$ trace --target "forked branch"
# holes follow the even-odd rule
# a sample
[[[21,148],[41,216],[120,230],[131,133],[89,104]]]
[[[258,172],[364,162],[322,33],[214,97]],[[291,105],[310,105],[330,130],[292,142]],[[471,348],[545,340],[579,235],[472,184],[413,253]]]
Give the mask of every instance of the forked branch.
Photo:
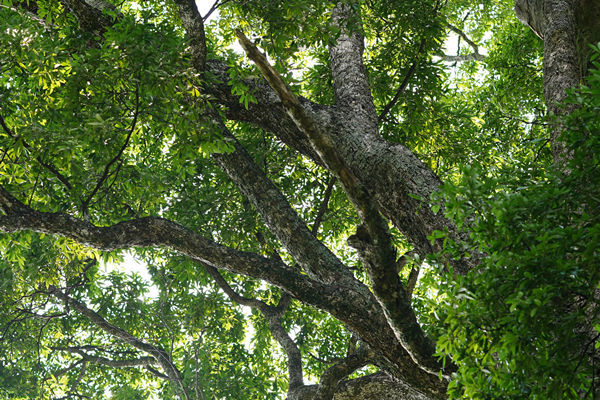
[[[373,285],[373,290],[378,300],[382,304],[388,320],[400,342],[419,366],[429,373],[436,374],[440,371],[441,365],[434,356],[435,346],[425,335],[417,321],[405,288],[396,271],[396,252],[393,246],[387,223],[379,213],[368,192],[362,183],[346,164],[338,152],[330,134],[323,129],[312,115],[304,109],[296,97],[267,59],[241,31],[237,30],[236,34],[248,57],[252,59],[268,82],[278,95],[284,106],[299,128],[306,134],[314,148],[325,162],[329,169],[336,174],[363,223],[357,230],[357,237],[360,244],[359,251],[367,266]]]
[[[291,299],[289,295],[284,294],[280,300],[278,306],[271,306],[260,300],[248,298],[241,296],[235,292],[219,272],[214,268],[204,264],[205,269],[213,278],[219,286],[228,296],[231,300],[241,305],[248,306],[257,309],[262,313],[268,324],[272,335],[284,350],[288,359],[289,391],[291,392],[304,385],[301,354],[297,345],[282,326],[281,318],[286,309]]]
[[[314,400],[331,400],[337,389],[339,383],[355,371],[360,368],[368,364],[375,359],[376,353],[369,348],[366,344],[362,343],[362,345],[358,347],[356,351],[330,367],[321,375],[318,387],[313,399]]]

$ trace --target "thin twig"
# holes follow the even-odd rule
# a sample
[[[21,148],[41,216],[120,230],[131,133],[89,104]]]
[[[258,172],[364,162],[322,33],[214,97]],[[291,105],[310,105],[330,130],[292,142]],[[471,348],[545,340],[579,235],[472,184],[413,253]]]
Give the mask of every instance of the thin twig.
[[[87,361],[83,361],[81,365],[81,368],[79,373],[77,377],[73,383],[70,388],[69,393],[73,393],[76,391],[77,387],[83,378],[86,370],[87,365]]]
[[[420,270],[420,266],[418,265],[416,266],[411,268],[411,269],[407,282],[406,289],[408,297],[411,299],[417,282]]]
[[[207,21],[210,16],[217,8],[222,6],[230,1],[231,0],[226,0],[220,1],[222,0],[216,0],[211,7],[204,17],[202,17],[203,21]]]
[[[264,316],[268,324],[271,334],[284,350],[288,359],[289,388],[288,393],[304,385],[301,354],[297,345],[282,326],[281,317],[289,305],[291,298],[288,294],[284,294],[281,298],[277,306],[271,306],[260,300],[246,298],[236,293],[222,276],[219,271],[209,265],[203,264],[208,273],[212,276],[220,287],[228,296],[232,300],[239,304],[249,306],[258,309]]]
[[[322,221],[324,215],[327,210],[329,201],[331,196],[334,185],[336,181],[336,177],[334,175],[330,180],[326,188],[323,199],[321,203],[316,217],[311,231],[316,238],[320,225]]]
[[[170,348],[169,355],[172,357],[174,346],[175,336],[173,330],[167,322],[164,317],[164,313],[165,297],[160,296],[162,297],[159,304],[158,309],[157,315],[163,326],[169,331],[170,341]],[[165,296],[168,296],[171,283],[172,282],[168,282],[165,288]]]
[[[37,187],[39,181],[40,173],[39,173],[35,175],[37,176],[36,177],[32,191],[27,204],[30,206]]]
[[[479,50],[478,45],[469,38],[463,31],[456,27],[450,24],[447,24],[448,28],[452,31],[459,35],[462,39],[466,41],[474,51],[474,53],[479,54]]]
[[[205,397],[203,393],[203,390],[200,389],[199,384],[199,376],[198,372],[199,368],[198,369],[199,363],[199,349],[202,338],[202,331],[201,331],[198,336],[198,345],[194,347],[194,352],[196,365],[195,372],[195,383],[194,388],[196,395],[196,400],[200,399],[205,400]]]
[[[378,117],[378,121],[381,122],[389,112],[393,106],[397,103],[402,93],[407,86],[410,79],[414,73],[419,62],[420,61],[421,53],[422,52],[426,42],[425,38],[423,38],[420,43],[416,54],[411,65],[404,78],[391,101],[386,105]]]
[[[326,360],[322,358],[319,357],[313,353],[309,351],[308,353],[311,357],[312,358],[320,363],[325,364],[332,364],[340,362],[344,360],[346,358],[344,357],[337,357],[330,360]]]
[[[135,95],[136,107],[132,124],[125,141],[119,151],[107,164],[104,169],[103,174],[88,197],[83,201],[81,206],[84,217],[88,216],[88,207],[90,202],[105,181],[109,176],[110,169],[113,164],[118,161],[124,152],[128,145],[133,133],[135,129],[138,118],[139,112],[139,97],[140,99],[139,92],[140,84],[139,79],[136,83],[136,91]]]

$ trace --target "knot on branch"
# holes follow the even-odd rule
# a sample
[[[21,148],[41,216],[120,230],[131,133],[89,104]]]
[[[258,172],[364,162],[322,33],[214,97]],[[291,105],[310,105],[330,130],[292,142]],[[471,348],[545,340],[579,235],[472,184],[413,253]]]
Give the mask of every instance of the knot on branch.
[[[348,237],[347,240],[348,245],[354,248],[362,255],[372,244],[372,239],[365,226],[362,224],[357,226],[356,233]]]

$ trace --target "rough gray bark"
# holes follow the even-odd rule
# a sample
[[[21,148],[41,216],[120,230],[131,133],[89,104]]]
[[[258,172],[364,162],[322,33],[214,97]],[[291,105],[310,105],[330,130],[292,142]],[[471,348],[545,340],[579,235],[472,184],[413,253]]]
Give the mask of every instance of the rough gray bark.
[[[172,222],[158,218],[145,218],[101,228],[64,214],[40,213],[25,206],[4,191],[0,191],[0,203],[6,215],[0,218],[0,227],[5,232],[25,229],[67,236],[87,245],[105,250],[138,246],[166,246],[205,264],[258,278],[280,287],[302,301],[328,311],[351,328],[374,349],[386,355],[380,365],[407,383],[434,398],[444,398],[446,382],[436,378],[440,367],[433,355],[434,348],[420,328],[395,269],[395,253],[392,249],[385,221],[379,215],[378,209],[399,227],[423,256],[440,247],[432,246],[426,238],[433,230],[448,227],[451,234],[456,234],[455,228],[440,215],[434,215],[426,202],[442,182],[404,146],[387,143],[378,134],[377,119],[362,58],[362,36],[358,30],[347,30],[357,25],[347,5],[339,4],[332,17],[343,29],[339,40],[330,49],[336,98],[335,106],[321,106],[293,98],[300,106],[295,121],[285,114],[292,109],[260,82],[255,85],[259,105],[249,114],[240,109],[238,99],[231,96],[226,70],[218,63],[209,63],[208,68],[216,75],[224,75],[222,82],[205,88],[221,104],[236,103],[240,117],[270,130],[285,141],[342,177],[346,189],[378,245],[365,256],[372,266],[377,300],[366,286],[354,279],[343,264],[315,238],[272,183],[266,178],[240,146],[233,153],[214,156],[238,187],[257,209],[270,229],[309,275],[303,275],[279,261],[229,249],[199,236]],[[201,23],[196,8],[181,0],[177,2],[184,27],[191,30],[188,35],[194,65],[199,72],[203,71],[205,48],[203,33],[194,28]],[[313,130],[305,128],[309,123],[320,133],[311,136]],[[282,338],[282,333],[275,329],[274,334]],[[79,5],[82,0],[70,0]]]
[[[455,225],[443,216],[443,210],[435,215],[429,205],[429,200],[442,184],[438,176],[402,144],[388,142],[378,134],[377,119],[362,61],[362,42],[358,39],[359,33],[355,32],[350,36],[342,35],[338,44],[330,50],[335,89],[340,102],[330,106],[319,105],[299,97],[300,104],[324,130],[331,133],[330,138],[340,157],[350,170],[367,189],[378,210],[399,229],[422,257],[441,250],[441,242],[432,243],[426,238],[435,230],[448,231],[451,237],[456,238],[460,236]],[[226,116],[233,120],[250,122],[274,134],[288,145],[322,165],[326,165],[322,157],[312,146],[306,135],[288,114],[282,102],[271,88],[257,80],[246,81],[259,103],[250,105],[247,111],[239,103],[239,99],[231,94],[230,88],[227,84],[229,78],[225,64],[211,61],[208,66],[218,81],[205,89],[219,103],[226,106]],[[457,273],[464,273],[477,263],[477,259],[467,259],[452,263]],[[353,95],[348,99],[343,96],[358,90],[361,96]]]
[[[257,65],[265,78],[278,95],[288,113],[293,119],[298,127],[308,137],[311,144],[330,170],[335,173],[363,223],[357,230],[357,247],[369,274],[375,296],[382,306],[388,321],[401,344],[406,349],[417,365],[434,375],[442,369],[441,364],[434,358],[435,346],[425,335],[417,321],[406,291],[396,271],[396,252],[393,246],[387,224],[376,208],[364,185],[349,168],[337,150],[331,137],[332,133],[323,128],[315,118],[301,106],[299,101],[265,57],[241,32],[237,32],[240,43],[248,55]],[[338,52],[350,60],[354,60],[358,57],[356,72],[351,66],[347,70],[334,72],[353,76],[349,81],[350,88],[340,87],[341,92],[353,92],[367,86],[365,68],[359,68],[362,64],[361,54],[356,54],[355,47],[347,44],[349,37],[341,25],[342,34],[339,39],[346,48]],[[360,113],[365,104],[373,104],[369,93],[366,100],[360,96],[363,106],[357,106],[358,100],[346,105],[352,115]],[[255,184],[241,182],[250,192],[255,191]],[[375,108],[371,107],[371,117],[376,122]],[[334,21],[341,11],[339,7],[334,10]],[[342,86],[349,82],[339,82]],[[344,53],[349,52],[351,57]],[[338,25],[342,22],[336,21]]]
[[[187,39],[190,44],[189,50],[191,54],[192,64],[198,71],[205,71],[206,53],[205,33],[203,19],[199,12],[196,4],[194,0],[175,0],[179,10],[179,14],[183,25],[186,31],[186,35]]]
[[[431,398],[417,391],[384,373],[377,373],[375,374],[351,380],[341,382],[337,387],[333,400],[430,400]],[[312,400],[317,389],[317,385],[310,385],[295,393],[293,397],[288,397],[287,400]]]
[[[380,306],[366,286],[357,281],[355,285],[326,284],[311,278],[277,259],[266,258],[253,253],[243,252],[220,245],[193,232],[174,222],[160,218],[148,217],[124,222],[108,227],[97,227],[88,222],[60,213],[46,213],[35,211],[15,198],[0,186],[0,232],[7,233],[25,230],[68,237],[90,247],[107,250],[145,246],[164,246],[210,266],[253,277],[273,284],[306,303],[326,311],[353,329],[370,345],[386,356],[384,367],[394,372],[395,376],[433,398],[444,398],[446,383],[418,367],[410,356],[396,339],[394,333],[386,321]]]
[[[350,272],[329,249],[316,239],[305,223],[300,218],[281,193],[253,161],[250,156],[238,142],[234,141],[235,150],[231,153],[217,154],[213,156],[241,191],[256,208],[271,231],[282,243],[308,274],[324,282],[330,283],[344,279],[352,285],[357,283]],[[233,137],[222,124],[221,129],[225,137]]]
[[[516,0],[515,5],[515,12],[520,21],[527,25],[544,41],[544,97],[549,112],[555,115],[566,115],[573,111],[573,107],[562,107],[561,104],[566,97],[567,90],[575,88],[584,81],[588,69],[589,44],[597,43],[600,38],[600,2],[593,0]],[[559,125],[550,131],[552,151],[555,162],[558,166],[564,165],[564,158],[568,156],[564,145],[559,139],[562,129]]]
[[[460,236],[456,228],[441,212],[434,214],[428,204],[431,195],[439,189],[442,180],[407,148],[401,144],[388,142],[372,131],[361,129],[363,122],[350,111],[336,106],[324,106],[315,104],[300,98],[301,105],[311,113],[328,132],[335,132],[331,137],[340,155],[348,166],[361,182],[365,182],[378,210],[395,225],[415,247],[420,255],[424,256],[440,250],[440,244],[436,243],[432,246],[427,237],[435,230],[448,230],[452,237]],[[219,102],[227,107],[226,116],[231,119],[253,123],[277,136],[286,144],[310,158],[319,164],[324,165],[323,160],[310,145],[307,138],[298,128],[285,111],[280,101],[272,90],[257,82],[247,81],[256,94],[259,104],[249,106],[248,110],[240,107],[238,98],[230,94],[225,66],[215,62],[208,62],[211,69],[222,81],[206,89]],[[477,261],[465,260],[454,265],[457,272],[464,273]]]
[[[600,2],[596,0],[515,0],[515,10],[518,18],[527,25],[543,40],[544,64],[544,97],[549,113],[560,116],[566,116],[575,109],[575,105],[560,106],[567,96],[568,90],[577,88],[580,84],[584,84],[589,64],[590,44],[597,44],[600,39]],[[591,365],[598,365],[600,358],[600,351],[589,344],[596,341],[598,332],[592,327],[597,317],[588,311],[593,307],[588,306],[583,308],[583,312],[588,315],[588,321],[578,328],[579,341],[573,344],[573,354],[577,357],[589,357]],[[559,125],[550,128],[550,139],[554,163],[561,172],[570,173],[565,165],[570,155],[560,138],[563,128]],[[596,381],[593,386],[593,397],[600,393],[600,382]]]

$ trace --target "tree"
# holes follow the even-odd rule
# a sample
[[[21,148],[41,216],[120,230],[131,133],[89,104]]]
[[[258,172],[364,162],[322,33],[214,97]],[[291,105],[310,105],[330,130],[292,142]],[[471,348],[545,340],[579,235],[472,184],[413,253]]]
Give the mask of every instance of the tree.
[[[598,235],[596,151],[598,77],[587,46],[600,40],[599,7],[594,1],[516,1],[517,16],[533,30],[516,21],[512,3],[453,1],[216,1],[221,16],[208,24],[194,2],[14,1],[2,7],[1,143],[0,229],[3,235],[0,387],[5,398],[226,398],[280,398],[286,392],[288,399],[401,398],[582,396],[596,391],[596,249],[592,246]],[[106,270],[103,264],[120,260],[125,248],[146,262],[155,294],[138,275]],[[566,268],[540,270],[535,261],[549,249],[567,259]],[[507,275],[537,282],[548,275],[544,288],[502,285]],[[589,83],[567,107],[561,108],[569,90],[589,77]],[[458,39],[458,54],[446,55],[442,47],[450,32]],[[547,355],[526,363],[519,351],[531,348]],[[567,344],[568,361],[557,366],[553,352]],[[524,197],[501,197],[525,182]],[[532,386],[545,376],[557,384]],[[544,108],[563,119],[544,119]],[[227,48],[238,41],[245,54]],[[552,211],[533,219],[532,210]],[[529,268],[506,269],[513,262]],[[540,324],[526,324],[538,314]]]

